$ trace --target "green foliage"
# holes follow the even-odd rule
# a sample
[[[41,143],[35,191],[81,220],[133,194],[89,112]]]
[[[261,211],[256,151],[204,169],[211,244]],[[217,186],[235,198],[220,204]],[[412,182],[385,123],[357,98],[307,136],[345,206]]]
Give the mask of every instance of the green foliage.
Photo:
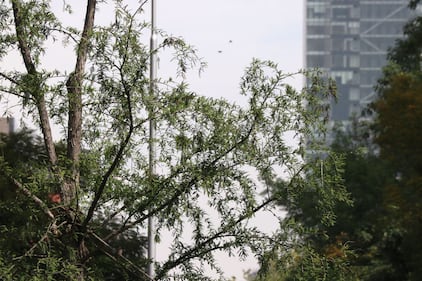
[[[320,254],[314,251],[311,246],[304,246],[295,249],[283,254],[276,259],[270,259],[270,260],[264,273],[258,274],[258,276],[251,280],[260,281],[297,281],[314,280],[318,281],[327,280],[352,281],[359,280],[355,274],[350,269],[346,258],[347,249],[343,251],[344,256],[340,257],[329,257]]]
[[[57,280],[57,278],[65,280],[72,280],[72,276],[76,271],[75,266],[59,257],[64,253],[53,248],[54,241],[49,240],[54,237],[46,232],[50,223],[45,215],[34,202],[17,190],[7,177],[2,177],[0,183],[0,229],[0,237],[1,280]],[[3,134],[0,139],[0,155],[1,167],[3,171],[7,170],[13,173],[14,178],[26,182],[28,187],[41,198],[48,198],[47,194],[55,187],[48,178],[46,167],[47,158],[40,140],[34,136],[33,131],[24,130],[7,136]]]
[[[407,24],[404,30],[406,36],[391,49],[388,57],[389,63],[384,69],[384,74],[377,86],[379,96],[370,109],[374,114],[374,122],[367,124],[352,119],[351,125],[346,132],[336,129],[336,138],[332,146],[334,154],[341,154],[344,161],[344,192],[351,197],[328,196],[311,188],[293,196],[289,195],[289,190],[282,181],[273,190],[282,194],[280,204],[286,208],[290,224],[294,226],[286,235],[295,236],[300,242],[287,251],[282,247],[275,247],[267,253],[268,257],[261,260],[261,268],[258,277],[252,280],[420,280],[421,251],[419,240],[421,236],[421,188],[420,141],[421,83],[421,17],[416,17]],[[329,158],[315,158],[311,160],[317,164],[320,160],[320,172],[315,164],[313,174],[322,175]],[[343,198],[337,202],[329,201],[325,208],[319,207],[320,199]],[[409,6],[414,9],[420,1],[410,1]]]
[[[394,223],[388,222],[389,238],[386,243],[390,251],[386,253],[395,258],[391,258],[395,273],[403,280],[418,280],[421,273],[420,266],[422,259],[422,250],[418,239],[422,234],[420,204],[422,195],[421,188],[422,169],[421,148],[420,121],[422,109],[421,88],[421,48],[422,44],[420,38],[421,30],[421,17],[419,16],[409,22],[404,31],[406,37],[395,45],[390,51],[389,56],[390,60],[389,64],[385,69],[385,73],[378,90],[379,98],[373,103],[373,109],[376,114],[374,129],[376,140],[380,147],[381,158],[389,163],[392,168],[396,181],[385,187],[385,198],[388,214],[394,219]],[[410,1],[410,7],[414,9],[421,1]]]
[[[417,6],[420,2],[420,0],[410,0],[409,5],[410,8],[412,9],[416,9]]]
[[[53,234],[45,231],[49,223],[44,215],[33,202],[15,189],[12,184],[2,177],[0,184],[0,218],[1,224],[0,255],[3,259],[1,280],[74,280],[78,270],[75,264],[63,258],[76,255],[71,249],[63,245],[64,241],[58,242]],[[40,140],[35,137],[33,131],[24,130],[7,136],[2,134],[0,141],[0,148],[3,164],[8,166],[16,172],[24,172],[25,177],[31,173],[35,175],[40,172],[35,167],[45,168],[47,158]],[[92,254],[97,257],[92,265],[96,277],[105,280],[132,280],[137,279],[129,265],[121,265],[108,257],[97,252]],[[139,266],[145,263],[143,256],[143,248],[146,243],[144,237],[134,230],[129,230],[110,243],[113,250],[122,252]],[[106,235],[122,226],[116,219],[110,221],[104,226],[98,225],[98,220],[105,221],[106,217],[97,218],[95,227],[99,234]],[[89,180],[88,170],[93,168],[82,164],[84,181]],[[49,190],[37,190],[32,189],[37,195],[46,198]],[[14,174],[14,178],[21,178],[18,174]],[[91,157],[87,151],[86,157]],[[53,186],[49,183],[46,187]]]
[[[397,41],[396,46],[389,51],[388,60],[401,66],[403,70],[407,72],[411,71],[420,70],[420,55],[422,48],[422,42],[420,38],[422,33],[421,22],[422,24],[422,17],[417,17],[406,24],[404,30],[405,38]]]
[[[389,163],[393,170],[393,174],[396,180],[384,188],[386,207],[389,215],[395,219],[395,224],[388,224],[391,228],[386,247],[390,248],[386,254],[392,258],[391,262],[395,268],[395,274],[404,280],[417,280],[420,273],[419,265],[422,260],[422,250],[419,246],[418,237],[422,234],[421,215],[420,211],[422,163],[420,155],[420,143],[421,139],[419,131],[422,105],[420,92],[421,84],[418,72],[414,73],[400,73],[389,77],[389,87],[382,88],[379,99],[374,103],[373,107],[377,115],[374,128],[376,140],[380,147],[381,158]]]
[[[404,27],[403,32],[405,36],[401,39],[396,41],[394,47],[391,48],[388,53],[388,60],[389,64],[393,63],[399,65],[403,71],[408,72],[421,71],[421,63],[420,65],[421,58],[420,56],[422,48],[422,42],[421,38],[422,28],[422,17],[416,13],[416,16],[407,23]],[[420,0],[409,0],[409,7],[414,10],[416,10],[416,7],[420,4]]]
[[[264,261],[260,271],[262,280],[324,280],[404,280],[407,276],[402,266],[406,259],[401,238],[403,234],[392,215],[388,202],[388,187],[395,183],[393,167],[377,155],[378,148],[371,141],[371,134],[367,125],[353,121],[349,131],[345,132],[339,130],[332,146],[333,152],[343,154],[344,188],[343,193],[349,196],[336,202],[330,201],[324,206],[333,208],[327,213],[336,215],[329,220],[325,220],[327,209],[318,207],[321,198],[328,198],[311,189],[290,201],[286,199],[280,202],[288,210],[288,217],[295,222],[290,235],[295,234],[300,241],[289,251],[282,251],[270,252],[268,261]],[[323,163],[319,158],[316,162],[320,161],[320,170],[316,167],[315,172],[321,177],[328,161],[326,157]],[[330,198],[344,198],[338,196]]]
[[[287,204],[289,214],[305,226],[315,228],[314,233],[304,232],[303,239],[310,243],[311,249],[323,257],[344,257],[344,247],[352,253],[344,260],[356,280],[417,280],[421,258],[418,237],[420,237],[420,162],[419,117],[420,81],[417,73],[403,73],[398,65],[392,64],[386,71],[379,88],[380,96],[372,108],[377,113],[374,124],[370,127],[354,120],[348,132],[337,131],[337,137],[332,146],[333,150],[344,155],[345,164],[344,184],[353,201],[352,206],[342,203],[336,205],[334,212],[336,216],[336,223],[332,225],[322,224],[316,206],[318,196],[310,194],[299,201],[295,208]],[[279,260],[283,267],[287,264],[284,260]],[[306,276],[309,272],[301,271],[301,276]]]
[[[135,8],[124,1],[114,2],[115,16],[109,24],[95,25],[84,32],[64,27],[49,10],[49,1],[15,1],[0,4],[3,17],[13,24],[1,26],[1,44],[21,49],[26,71],[1,70],[1,96],[14,95],[20,99],[23,113],[34,117],[43,134],[43,146],[24,136],[8,145],[15,145],[7,153],[21,149],[18,143],[24,139],[28,152],[28,158],[3,156],[1,162],[5,199],[1,206],[6,210],[10,220],[5,223],[1,244],[6,245],[15,238],[20,242],[1,249],[0,261],[9,278],[35,279],[44,274],[46,279],[147,280],[143,267],[151,262],[144,255],[142,248],[148,218],[153,215],[157,220],[157,241],[164,231],[170,231],[173,238],[169,256],[164,261],[155,263],[158,280],[212,280],[203,271],[207,267],[221,274],[213,253],[219,250],[242,258],[251,253],[263,259],[274,243],[290,249],[299,243],[301,225],[277,215],[281,228],[273,235],[250,225],[250,221],[258,211],[271,210],[281,201],[293,207],[309,193],[314,195],[320,222],[331,226],[335,219],[335,207],[338,202],[350,202],[347,193],[341,183],[342,165],[337,155],[325,153],[321,137],[324,133],[329,109],[326,102],[336,94],[333,80],[321,78],[321,74],[313,72],[283,73],[274,62],[254,60],[246,70],[240,84],[240,98],[248,101],[246,107],[231,103],[224,99],[207,98],[190,91],[183,77],[190,67],[204,66],[193,48],[180,39],[160,33],[161,43],[155,53],[169,47],[175,52],[176,71],[181,77],[155,81],[156,89],[150,89],[149,67],[150,52],[144,42],[144,33],[150,26],[141,20],[143,4]],[[86,57],[89,71],[84,72],[85,63],[70,74],[52,69],[43,69],[42,59],[49,57],[47,50],[64,47],[55,38],[64,39],[75,49],[80,64]],[[50,119],[65,129],[64,144],[54,146],[49,128]],[[303,76],[311,82],[300,92],[287,85],[285,80],[295,75]],[[157,144],[157,176],[150,173],[148,148],[151,143]],[[326,158],[318,157],[303,161],[307,148],[320,151]],[[149,139],[149,122],[152,118],[156,122],[157,132],[155,139]],[[63,200],[49,201],[48,194],[55,191]],[[287,141],[286,135],[292,131],[298,144]],[[78,113],[84,118],[79,138]],[[262,190],[279,190],[271,194],[262,195]],[[287,175],[280,180],[280,170]],[[99,10],[89,5],[91,12]],[[11,35],[17,40],[9,40]]]
[[[320,153],[321,159],[314,152],[306,163],[308,169],[301,179],[297,178],[292,182],[288,183],[280,180],[272,183],[272,192],[278,195],[278,203],[287,210],[287,216],[280,224],[280,228],[278,232],[280,244],[273,245],[260,259],[261,265],[256,280],[356,280],[350,273],[349,262],[347,257],[351,254],[346,241],[330,241],[329,229],[335,227],[338,220],[342,220],[338,216],[339,206],[350,207],[351,203],[350,194],[343,184],[343,159],[335,154]]]
[[[411,74],[406,74],[402,73],[390,78],[390,87],[383,90],[382,95],[374,104],[374,109],[377,113],[376,128],[377,132],[376,141],[381,147],[381,152],[385,158],[387,158],[394,163],[399,172],[409,174],[415,173],[422,174],[422,160],[420,156],[420,147],[419,145],[422,140],[418,130],[422,129],[419,121],[422,116],[422,98],[420,91],[422,84],[421,80]]]

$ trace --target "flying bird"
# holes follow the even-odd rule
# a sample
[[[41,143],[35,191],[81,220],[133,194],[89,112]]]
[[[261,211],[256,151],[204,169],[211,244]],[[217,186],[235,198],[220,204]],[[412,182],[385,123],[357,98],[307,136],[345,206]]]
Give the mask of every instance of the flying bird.
[[[229,40],[228,43],[230,44],[234,41],[231,40]],[[218,53],[222,53],[223,51],[222,50],[218,50]]]

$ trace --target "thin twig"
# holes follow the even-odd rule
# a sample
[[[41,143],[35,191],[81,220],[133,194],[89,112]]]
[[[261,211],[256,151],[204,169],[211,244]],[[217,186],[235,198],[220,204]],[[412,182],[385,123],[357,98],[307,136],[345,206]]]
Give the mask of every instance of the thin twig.
[[[61,28],[54,28],[48,27],[47,26],[48,30],[52,31],[56,31],[64,34],[65,35],[66,35],[71,38],[74,43],[78,43],[79,41],[73,36],[75,35],[71,33],[71,32]]]
[[[33,251],[45,240],[48,239],[48,229],[46,232],[37,243],[36,243],[27,251],[26,251],[24,255],[17,257],[13,258],[13,260],[19,260],[25,257],[30,256]]]
[[[125,257],[121,254],[119,254],[118,257],[122,259],[131,266],[143,275],[149,280],[154,280],[142,269],[136,265],[127,258]],[[90,235],[108,249],[113,252],[116,250],[112,247],[112,246],[102,239],[97,235],[95,233],[91,232]],[[103,252],[115,261],[119,261],[118,260],[115,256],[104,250],[103,251]]]
[[[39,206],[42,211],[52,220],[55,220],[55,216],[54,215],[45,203],[38,197],[32,193],[29,189],[25,188],[23,184],[22,184],[14,178],[9,176],[8,177],[12,182],[15,187],[32,200],[35,204]]]
[[[11,77],[1,72],[0,71],[0,76],[13,83],[17,85],[19,84],[18,81]]]

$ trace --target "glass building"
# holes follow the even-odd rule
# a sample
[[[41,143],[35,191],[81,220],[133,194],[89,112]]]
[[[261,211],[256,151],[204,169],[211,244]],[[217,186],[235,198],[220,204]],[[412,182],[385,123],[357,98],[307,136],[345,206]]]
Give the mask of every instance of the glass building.
[[[414,12],[408,9],[408,0],[306,0],[306,43],[305,54],[306,68],[319,68],[327,72],[336,80],[339,98],[337,104],[333,105],[331,113],[331,121],[347,122],[354,113],[359,116],[362,111],[375,97],[374,86],[381,75],[382,68],[386,63],[386,56],[388,48],[393,46],[395,41],[403,36],[402,29],[404,25],[412,16]]]

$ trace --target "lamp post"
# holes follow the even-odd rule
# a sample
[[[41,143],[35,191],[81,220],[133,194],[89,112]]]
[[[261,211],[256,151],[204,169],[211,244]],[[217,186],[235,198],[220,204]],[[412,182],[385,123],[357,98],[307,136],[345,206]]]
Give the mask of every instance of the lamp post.
[[[156,20],[156,0],[151,0],[151,26],[150,49],[150,96],[150,103],[154,101],[157,73],[157,43]],[[149,173],[151,178],[155,176],[156,172],[156,145],[155,141],[156,129],[156,125],[153,106],[150,105],[149,112],[149,119],[150,117],[149,126]],[[155,278],[155,272],[154,263],[156,259],[155,230],[155,219],[153,215],[148,218],[148,256],[149,262],[147,272],[150,278],[153,279]]]

